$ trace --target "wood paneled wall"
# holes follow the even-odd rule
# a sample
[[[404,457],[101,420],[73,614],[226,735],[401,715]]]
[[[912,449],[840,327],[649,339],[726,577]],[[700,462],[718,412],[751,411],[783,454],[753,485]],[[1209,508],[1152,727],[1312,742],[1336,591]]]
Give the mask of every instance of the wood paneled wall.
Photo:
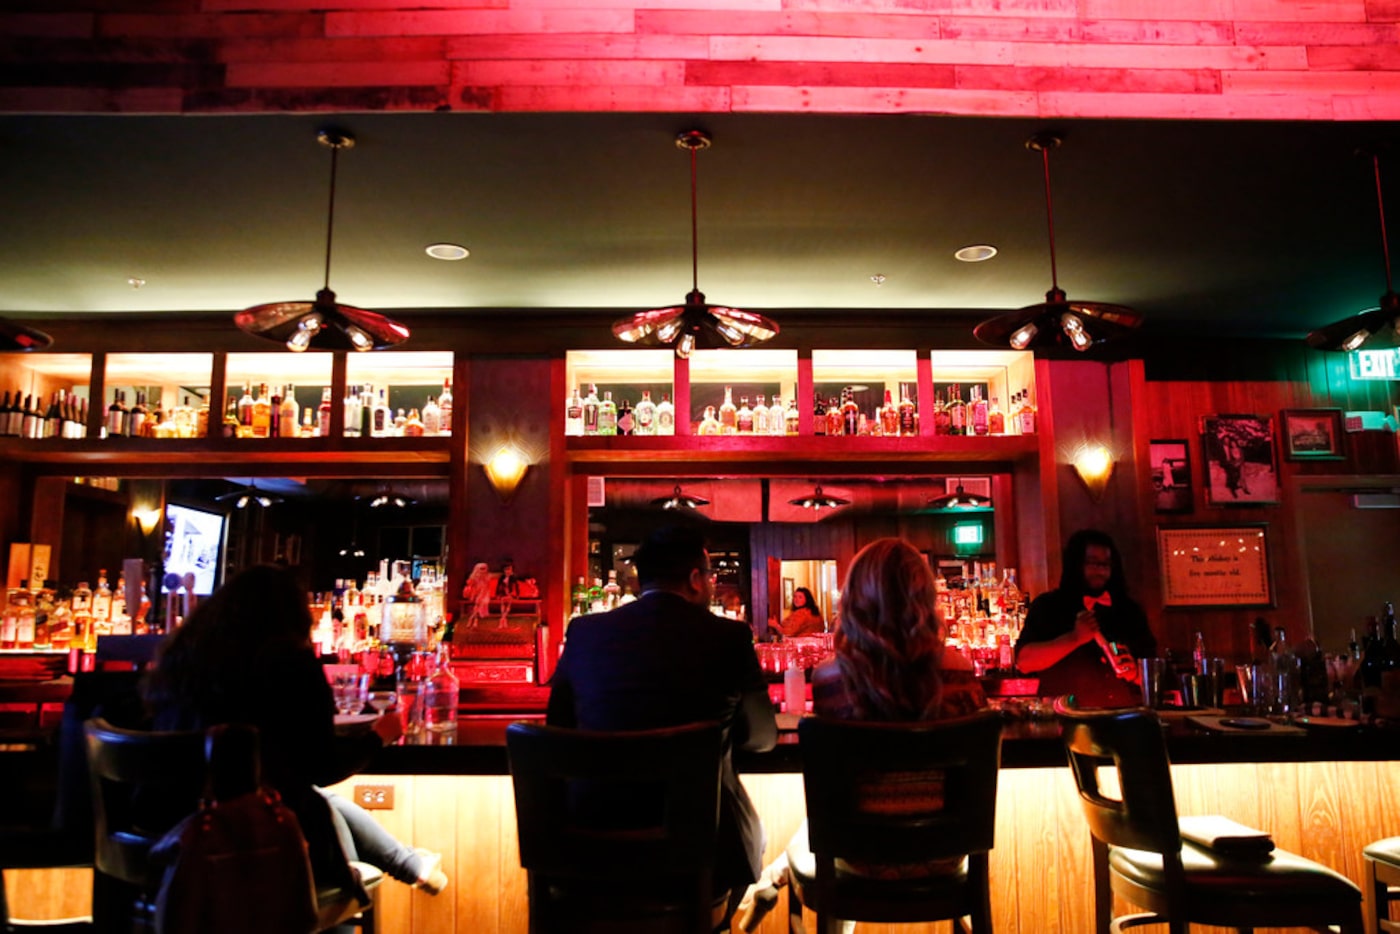
[[[452,880],[445,892],[434,898],[387,880],[378,892],[380,930],[407,934],[446,934],[465,930],[481,934],[522,934],[527,930],[526,878],[518,863],[512,792],[508,777],[360,776],[336,787],[348,793],[355,783],[387,783],[395,786],[395,808],[373,813],[400,839],[444,853],[444,869]],[[1178,811],[1184,814],[1223,814],[1241,822],[1272,831],[1278,846],[1322,862],[1361,884],[1363,846],[1400,829],[1400,802],[1392,792],[1400,778],[1400,763],[1324,762],[1300,764],[1241,764],[1173,767]],[[1087,830],[1068,769],[1003,769],[999,780],[996,843],[991,864],[994,929],[1001,934],[1079,934],[1092,929],[1092,881]],[[804,796],[799,775],[748,775],[743,778],[766,825],[769,860],[777,856],[804,816]],[[66,879],[71,890],[84,888],[83,874],[70,871],[66,876],[7,873],[11,903],[16,917],[50,916],[53,879]],[[946,929],[946,925],[859,925],[857,931],[914,934]],[[786,929],[784,904],[763,923],[762,934],[781,934]]]
[[[536,0],[167,0],[129,4],[83,0],[10,0],[0,18],[0,43],[7,66],[0,82],[0,110],[39,112],[182,112],[360,110],[792,112],[912,112],[971,115],[1239,119],[1378,120],[1399,118],[1400,2],[1389,0],[935,0],[914,4],[887,4],[858,0],[692,0],[682,5],[621,0],[544,3]]]

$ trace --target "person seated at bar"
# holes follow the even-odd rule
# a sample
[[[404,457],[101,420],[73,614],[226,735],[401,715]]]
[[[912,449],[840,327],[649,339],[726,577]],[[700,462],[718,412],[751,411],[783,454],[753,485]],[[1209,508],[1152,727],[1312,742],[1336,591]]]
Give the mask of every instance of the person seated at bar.
[[[835,657],[812,670],[813,710],[816,717],[887,722],[925,721],[966,716],[986,707],[988,702],[969,661],[962,654],[945,648],[946,630],[938,609],[936,580],[923,554],[902,538],[882,538],[868,544],[852,559],[842,593],[839,622],[834,639]],[[761,879],[745,896],[739,920],[743,930],[752,931],[777,902],[777,889],[787,883],[788,861],[786,852],[766,868]],[[898,879],[957,871],[961,858],[925,865],[841,866],[848,871]],[[891,800],[891,807],[908,806],[928,810],[931,802],[920,800]],[[806,847],[806,824],[795,835],[789,849]],[[919,787],[937,789],[939,781]]]
[[[448,885],[439,854],[409,847],[392,836],[356,803],[318,787],[338,782],[360,770],[380,748],[398,739],[404,732],[397,712],[382,713],[365,731],[347,737],[335,734],[333,694],[310,638],[313,623],[306,593],[286,569],[264,565],[246,569],[202,602],[163,643],[142,687],[146,705],[157,730],[202,730],[219,723],[245,723],[258,727],[263,779],[296,814],[307,841],[314,874],[318,880],[336,881],[346,859],[365,861],[398,880],[435,895]]]
[[[824,619],[817,606],[815,597],[807,587],[797,587],[793,594],[791,610],[776,625],[776,630],[785,638],[790,638],[824,632]]]
[[[1063,550],[1060,587],[1036,598],[1031,604],[1015,651],[1016,667],[1024,673],[1039,675],[1041,696],[1075,695],[1080,706],[1093,707],[1131,706],[1141,702],[1135,658],[1154,657],[1158,646],[1142,607],[1128,595],[1119,551],[1110,536],[1100,530],[1082,529],[1071,535]]]
[[[759,876],[764,846],[762,823],[732,764],[732,747],[763,752],[775,746],[778,727],[747,624],[710,613],[714,577],[702,534],[693,529],[669,525],[650,534],[633,556],[642,596],[609,612],[582,616],[571,623],[557,669],[553,675],[547,709],[547,724],[599,731],[626,731],[664,728],[702,721],[719,721],[725,729],[719,823],[714,880],[715,892],[731,891],[726,923],[745,887]],[[607,817],[625,820],[625,803]]]

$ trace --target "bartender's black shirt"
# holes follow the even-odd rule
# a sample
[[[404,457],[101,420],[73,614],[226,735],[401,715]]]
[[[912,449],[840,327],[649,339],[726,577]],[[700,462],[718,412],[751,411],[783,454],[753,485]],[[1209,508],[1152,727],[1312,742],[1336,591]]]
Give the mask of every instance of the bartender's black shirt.
[[[1040,677],[1040,696],[1075,694],[1078,705],[1086,707],[1109,707],[1132,706],[1140,703],[1140,691],[1137,685],[1117,677],[1096,640],[1080,646],[1051,667],[1031,674]],[[1094,607],[1100,630],[1106,639],[1127,648],[1135,659],[1156,656],[1157,645],[1142,607],[1130,598],[1114,596],[1112,605]],[[1015,651],[1030,643],[1046,642],[1073,630],[1077,614],[1085,608],[1082,594],[1057,589],[1043,594],[1032,602]]]

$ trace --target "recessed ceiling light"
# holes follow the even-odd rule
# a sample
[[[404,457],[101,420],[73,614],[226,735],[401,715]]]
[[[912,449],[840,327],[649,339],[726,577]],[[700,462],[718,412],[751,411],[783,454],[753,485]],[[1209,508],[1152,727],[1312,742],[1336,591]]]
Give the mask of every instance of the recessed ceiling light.
[[[954,256],[958,261],[973,263],[986,261],[996,256],[998,252],[997,247],[986,244],[974,244],[956,250]]]
[[[458,244],[446,243],[433,243],[424,248],[427,255],[435,259],[446,261],[455,261],[467,258],[470,254],[468,249]]]
[[[887,277],[883,274],[877,273],[870,276],[869,278],[877,288],[881,286],[887,281]]]
[[[127,278],[127,282],[130,287],[134,289],[140,289],[146,284],[146,280],[143,278],[135,276],[131,276]]]

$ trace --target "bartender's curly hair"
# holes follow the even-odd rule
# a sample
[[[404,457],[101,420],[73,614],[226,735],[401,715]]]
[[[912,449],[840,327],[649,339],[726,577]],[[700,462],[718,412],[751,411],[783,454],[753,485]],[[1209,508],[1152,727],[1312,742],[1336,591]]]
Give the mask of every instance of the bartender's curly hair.
[[[856,714],[860,719],[898,721],[931,719],[937,716],[942,694],[941,666],[945,635],[937,607],[935,578],[923,556],[909,543],[899,538],[882,538],[871,543],[856,554],[849,568],[841,601],[840,626],[835,638],[837,664],[848,696],[852,699]]]

